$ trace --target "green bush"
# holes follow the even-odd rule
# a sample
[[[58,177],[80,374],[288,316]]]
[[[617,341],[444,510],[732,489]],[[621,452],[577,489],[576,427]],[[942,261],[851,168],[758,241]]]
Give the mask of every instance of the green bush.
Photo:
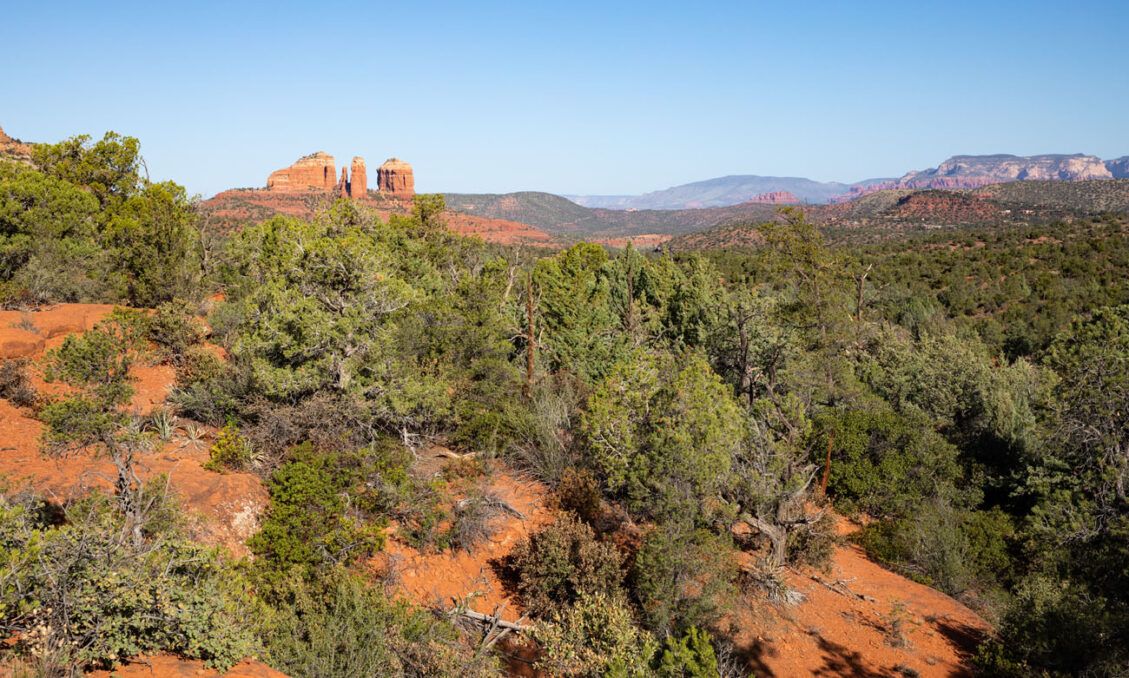
[[[363,475],[353,456],[339,453],[321,452],[307,444],[291,450],[290,459],[272,475],[269,485],[271,501],[259,531],[248,544],[265,569],[276,572],[285,572],[295,567],[312,571],[338,563],[349,563],[372,554],[383,546],[385,517],[366,514],[352,498],[358,494]]]
[[[709,626],[719,618],[735,595],[737,570],[732,544],[725,539],[703,529],[689,530],[672,525],[663,525],[653,530],[647,535],[635,557],[629,582],[641,612],[644,626],[661,637],[671,632],[680,633],[694,626]]]
[[[157,347],[163,359],[177,365],[184,362],[190,349],[201,341],[203,337],[202,329],[183,303],[167,302],[158,306],[148,321],[147,336]]]
[[[127,524],[114,502],[99,494],[66,507],[61,516],[36,498],[0,496],[0,613],[1,626],[17,640],[15,652],[35,655],[60,675],[76,668],[107,668],[142,653],[169,652],[203,660],[223,669],[255,651],[248,618],[254,604],[246,595],[247,588],[219,550],[202,547],[185,539],[176,529],[178,509],[159,504],[166,492],[149,487],[144,495],[149,506],[141,544],[126,538]]]
[[[582,678],[601,678],[607,676],[632,678],[652,675],[651,662],[658,646],[651,635],[634,625],[629,606],[621,597],[600,592],[581,594],[574,603],[553,612],[549,620],[536,626],[533,635],[543,652],[536,666],[555,675]]]
[[[859,535],[860,543],[871,556],[894,567],[917,580],[953,595],[958,595],[970,589],[989,589],[1008,579],[1011,562],[1008,543],[1014,533],[1014,528],[1009,518],[999,510],[985,512],[956,509],[940,501],[932,501],[922,505],[916,514],[903,518],[877,522],[866,527]]]
[[[932,422],[921,413],[897,414],[886,405],[864,409],[837,409],[818,420],[822,440],[817,446],[817,457],[822,455],[830,438],[832,449],[831,469],[828,490],[840,510],[850,514],[861,512],[877,518],[903,516],[941,489],[952,487],[960,475],[956,448],[933,430]]]
[[[224,363],[214,352],[202,346],[196,345],[190,345],[184,351],[175,365],[177,386],[181,389],[190,388],[198,384],[208,385],[223,377],[226,371]]]
[[[234,422],[230,422],[217,432],[216,438],[209,451],[209,460],[203,465],[206,469],[218,472],[222,472],[226,470],[244,471],[249,469],[253,460],[253,451],[251,445],[242,435]]]
[[[265,649],[265,662],[295,678],[368,678],[372,676],[405,676],[472,677],[497,675],[494,659],[488,655],[475,653],[462,640],[454,627],[426,612],[389,599],[381,589],[342,569],[334,569],[313,583],[293,576],[261,591],[268,602],[268,612],[259,620],[258,627]]]
[[[656,519],[668,518],[706,520],[712,517],[719,493],[731,482],[730,471],[746,435],[746,416],[727,387],[700,356],[690,355],[679,366],[673,359],[640,351],[614,368],[608,377],[598,384],[588,401],[581,428],[593,463],[599,470],[611,495],[623,498],[631,510]]]
[[[691,626],[682,637],[669,636],[665,638],[663,646],[656,658],[655,674],[663,678],[717,678],[719,674],[717,657],[708,632],[700,630]]]
[[[578,600],[583,595],[616,595],[623,577],[621,556],[611,544],[598,542],[589,526],[569,516],[564,516],[518,545],[513,554],[513,565],[518,577],[518,590],[525,607],[534,614],[543,616],[567,606]]]

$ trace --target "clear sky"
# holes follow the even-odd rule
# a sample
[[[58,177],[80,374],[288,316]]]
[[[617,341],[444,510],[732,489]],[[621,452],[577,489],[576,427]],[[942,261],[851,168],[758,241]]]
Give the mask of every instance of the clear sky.
[[[5,2],[0,7],[0,124],[10,135],[32,141],[54,141],[80,132],[99,136],[108,129],[139,137],[152,176],[175,179],[205,197],[225,188],[263,185],[269,172],[315,150],[326,150],[342,162],[362,154],[371,169],[393,154],[414,164],[420,191],[544,190],[561,193],[636,193],[727,174],[762,174],[853,181],[933,166],[952,154],[1084,152],[1108,158],[1129,154],[1129,0],[992,2],[583,2],[444,3],[438,2],[182,2]]]

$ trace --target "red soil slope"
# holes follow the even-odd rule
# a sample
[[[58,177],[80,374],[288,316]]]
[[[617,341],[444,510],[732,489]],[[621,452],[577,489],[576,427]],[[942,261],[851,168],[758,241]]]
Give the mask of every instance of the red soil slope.
[[[409,599],[421,605],[451,607],[453,597],[461,599],[467,598],[471,608],[482,613],[493,613],[496,608],[504,607],[501,617],[512,621],[521,615],[522,608],[505,587],[499,575],[502,562],[519,542],[553,520],[549,505],[549,489],[540,483],[520,478],[506,470],[493,475],[488,489],[523,515],[523,519],[504,513],[492,519],[496,531],[490,539],[470,552],[463,550],[450,550],[439,553],[421,553],[398,540],[393,529],[385,552],[378,555],[373,564],[377,569],[391,574],[399,589]]]
[[[980,639],[992,631],[988,623],[965,606],[945,594],[892,573],[867,558],[858,546],[836,546],[828,572],[804,568],[787,572],[788,585],[804,595],[804,602],[792,607],[745,607],[726,621],[731,624],[741,653],[757,676],[887,676],[918,675],[924,678],[972,675],[966,661]],[[840,530],[843,534],[854,528],[840,517]]]
[[[201,468],[208,458],[210,435],[196,445],[187,440],[182,429],[170,442],[141,456],[139,474],[144,480],[163,473],[186,508],[200,519],[195,535],[205,543],[222,544],[238,555],[246,552],[243,542],[257,530],[258,518],[267,502],[267,493],[258,477],[247,473],[217,473]],[[0,447],[0,476],[17,486],[26,485],[61,502],[96,488],[111,490],[114,476],[112,463],[88,450],[57,458],[46,456],[41,449],[42,423],[4,399],[0,401],[0,431],[3,435]],[[107,305],[65,304],[34,312],[0,311],[0,359],[24,357],[32,360],[31,381],[41,395],[50,397],[65,390],[58,384],[44,384],[38,368],[45,351],[60,344],[68,334],[89,329],[113,308]],[[138,364],[131,371],[136,392],[130,406],[138,414],[146,414],[165,401],[175,376],[170,366]]]
[[[924,677],[968,675],[967,654],[991,626],[965,606],[939,592],[906,579],[871,562],[857,546],[836,546],[829,572],[801,568],[787,573],[788,584],[806,597],[798,606],[771,606],[755,594],[736,600],[734,612],[724,620],[742,655],[757,676],[897,676],[911,670]],[[392,573],[402,595],[419,604],[450,606],[451,597],[466,598],[473,609],[489,613],[502,606],[502,616],[513,621],[523,612],[501,577],[502,563],[520,541],[549,522],[553,515],[551,494],[545,486],[502,469],[491,478],[490,489],[522,514],[522,518],[503,513],[494,519],[495,535],[471,552],[420,553],[396,539],[393,531],[387,550],[372,562],[375,569]],[[198,538],[244,554],[244,540],[257,529],[258,518],[268,498],[257,476],[236,473],[218,474],[203,469],[208,442],[194,448],[181,436],[143,458],[143,477],[165,472],[187,508],[199,518]],[[62,500],[95,487],[109,488],[113,475],[110,463],[87,452],[60,459],[46,458],[40,450],[41,422],[0,399],[0,474]],[[39,362],[45,350],[61,342],[67,333],[86,330],[111,310],[109,306],[61,305],[33,313],[0,312],[0,357],[23,356]],[[172,381],[171,370],[140,365],[135,372],[139,394],[133,405],[142,413],[161,403]],[[124,676],[211,676],[199,663],[157,656],[116,672]],[[231,674],[242,678],[273,678],[280,675],[259,664],[243,663]],[[841,532],[850,532],[851,524],[840,521]]]
[[[836,545],[828,572],[805,568],[787,571],[788,586],[804,594],[804,601],[796,606],[773,606],[754,593],[734,602],[734,611],[722,623],[736,643],[739,654],[756,676],[901,676],[907,668],[926,678],[970,675],[966,658],[980,638],[991,631],[990,625],[958,601],[887,570],[869,560],[856,545]],[[551,521],[553,514],[550,491],[540,483],[518,479],[505,470],[494,477],[493,489],[525,515],[525,520],[504,514],[495,519],[496,534],[493,540],[469,553],[462,551],[423,555],[392,537],[386,551],[373,562],[375,569],[395,572],[400,592],[419,605],[451,607],[451,597],[466,598],[473,609],[487,614],[502,606],[501,617],[513,621],[523,610],[499,575],[501,564],[522,538]],[[513,662],[509,669],[533,676],[525,662]],[[841,519],[842,532],[850,532],[851,526]],[[752,555],[742,554],[743,559],[752,562]],[[530,660],[527,648],[521,653]]]

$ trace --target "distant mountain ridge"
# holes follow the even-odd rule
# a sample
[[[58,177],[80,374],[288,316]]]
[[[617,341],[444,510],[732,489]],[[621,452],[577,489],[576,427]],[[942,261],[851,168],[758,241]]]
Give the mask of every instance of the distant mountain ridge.
[[[850,184],[839,182],[821,182],[799,177],[784,177],[749,175],[733,175],[698,181],[640,195],[569,195],[563,196],[580,206],[619,210],[676,210],[732,206],[753,201],[759,196],[789,193],[801,204],[824,204],[853,199],[879,190],[904,189],[972,189],[999,183],[1039,180],[1079,181],[1097,179],[1129,178],[1129,156],[1106,161],[1092,155],[1078,154],[1047,154],[1028,156],[993,154],[989,155],[955,155],[933,168],[908,172],[899,178],[868,179]]]
[[[824,203],[849,192],[853,185],[836,182],[820,182],[805,178],[750,175],[731,175],[681,185],[636,196],[596,195],[565,195],[569,200],[586,207],[624,210],[633,209],[673,210],[731,206],[752,201],[759,196],[777,193],[790,193],[801,203]],[[889,181],[881,178],[870,182]]]

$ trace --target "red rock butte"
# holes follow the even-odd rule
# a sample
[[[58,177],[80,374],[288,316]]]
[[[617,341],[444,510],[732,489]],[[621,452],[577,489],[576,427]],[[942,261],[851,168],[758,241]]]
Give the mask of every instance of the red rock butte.
[[[382,193],[399,198],[410,198],[415,195],[413,169],[410,164],[394,157],[385,161],[378,169],[377,178],[378,190]]]
[[[338,179],[334,157],[321,151],[300,158],[291,166],[272,172],[267,181],[267,189],[272,192],[285,193],[336,192],[343,197],[362,198],[367,196],[368,190],[366,162],[361,156],[354,157],[349,168],[343,167]],[[414,177],[411,165],[396,158],[391,158],[379,167],[377,175],[377,188],[383,196],[395,199],[411,199],[414,195]]]

